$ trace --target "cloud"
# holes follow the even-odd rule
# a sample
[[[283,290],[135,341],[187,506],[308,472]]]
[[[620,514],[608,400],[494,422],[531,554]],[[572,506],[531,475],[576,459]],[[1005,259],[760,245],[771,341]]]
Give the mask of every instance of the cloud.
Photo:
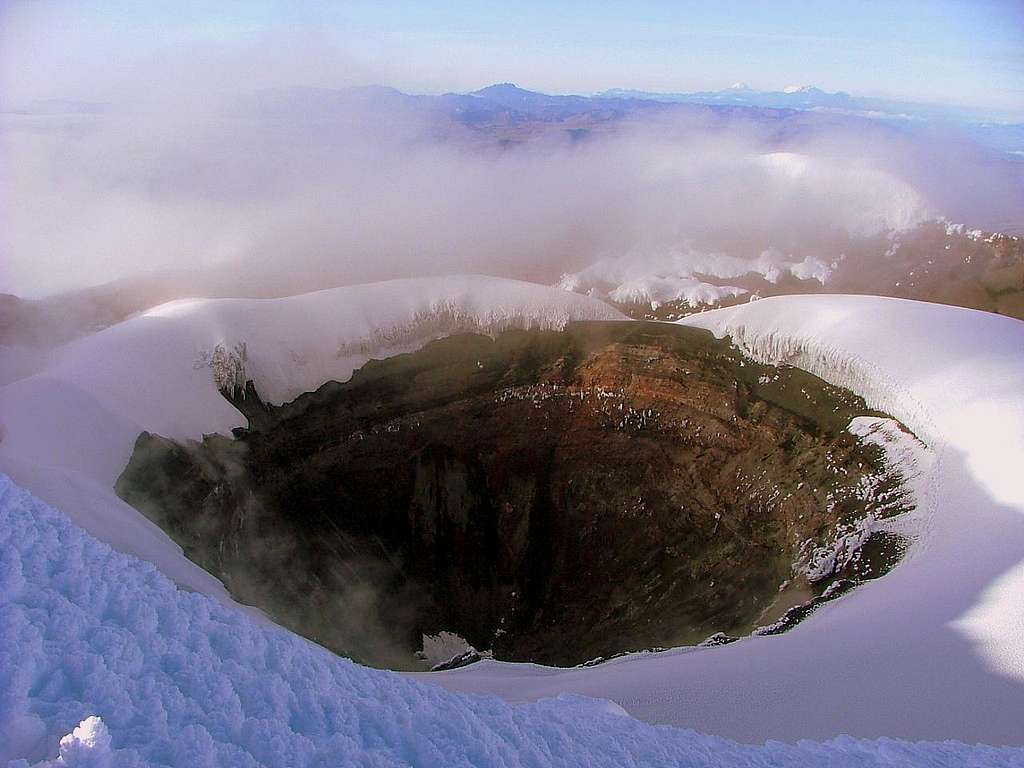
[[[311,285],[346,283],[399,276],[468,271],[516,276],[551,275],[617,252],[671,247],[686,239],[748,241],[757,254],[771,243],[840,230],[859,232],[911,222],[928,210],[924,197],[864,155],[851,156],[825,146],[817,156],[771,153],[765,132],[755,125],[739,125],[724,131],[690,123],[638,125],[573,143],[564,133],[503,150],[460,125],[425,111],[348,100],[321,115],[301,109],[282,115],[251,109],[251,102],[203,104],[175,98],[128,112],[70,116],[5,115],[0,133],[0,147],[8,170],[0,246],[5,254],[0,289],[23,294],[44,294],[151,271],[237,269],[242,277]]]

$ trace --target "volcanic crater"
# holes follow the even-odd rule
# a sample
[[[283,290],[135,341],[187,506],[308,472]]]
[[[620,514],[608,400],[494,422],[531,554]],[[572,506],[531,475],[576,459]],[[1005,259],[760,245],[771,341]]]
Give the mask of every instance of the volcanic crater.
[[[570,323],[564,331],[507,331],[495,337],[464,333],[429,343],[417,352],[369,362],[344,383],[331,382],[280,407],[264,403],[253,381],[224,394],[247,417],[248,428],[181,443],[143,432],[117,485],[119,495],[165,529],[193,560],[222,580],[238,600],[258,606],[283,625],[360,662],[400,669],[424,668],[414,655],[424,635],[450,630],[500,659],[570,666],[631,650],[725,641],[761,627],[785,628],[809,612],[817,602],[890,568],[905,542],[892,534],[866,535],[854,551],[812,568],[811,559],[861,522],[897,514],[910,505],[902,477],[879,449],[846,430],[855,416],[880,416],[859,397],[795,368],[760,365],[703,330],[650,322]]]

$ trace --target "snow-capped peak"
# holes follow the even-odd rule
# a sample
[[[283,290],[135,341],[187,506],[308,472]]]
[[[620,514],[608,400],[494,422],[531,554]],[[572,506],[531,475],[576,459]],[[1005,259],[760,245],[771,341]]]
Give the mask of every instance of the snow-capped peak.
[[[750,90],[750,86],[745,82],[741,81],[737,81],[730,86],[730,90]]]
[[[807,85],[791,85],[784,88],[783,92],[787,94],[806,93],[816,90],[813,86]]]

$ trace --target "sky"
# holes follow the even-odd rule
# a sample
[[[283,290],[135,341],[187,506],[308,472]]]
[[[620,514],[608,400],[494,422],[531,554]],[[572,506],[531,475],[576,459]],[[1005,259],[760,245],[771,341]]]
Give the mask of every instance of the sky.
[[[535,0],[476,2],[317,2],[161,0],[150,2],[0,0],[0,97],[8,104],[40,98],[112,99],[125,89],[173,88],[185,80],[226,87],[331,86],[384,83],[412,92],[466,91],[504,80],[547,92],[589,93],[609,88],[678,91],[724,88],[740,80],[765,91],[806,84],[863,95],[992,108],[1024,115],[1024,8],[1022,0],[870,0],[834,2],[735,0],[725,3],[636,0],[629,2],[542,2]]]

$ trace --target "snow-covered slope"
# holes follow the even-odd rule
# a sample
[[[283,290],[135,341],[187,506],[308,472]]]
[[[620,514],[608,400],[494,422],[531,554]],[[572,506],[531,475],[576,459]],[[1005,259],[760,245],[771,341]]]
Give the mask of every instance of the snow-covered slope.
[[[178,439],[200,438],[203,433],[228,432],[245,421],[218,391],[213,380],[243,366],[238,351],[245,344],[244,378],[252,378],[264,400],[283,403],[332,379],[345,380],[371,357],[384,357],[417,348],[431,339],[459,330],[494,332],[510,327],[560,328],[569,320],[623,318],[618,312],[597,300],[534,284],[479,276],[400,280],[332,289],[288,298],[268,300],[234,299],[183,300],[164,304],[57,350],[45,370],[0,387],[0,470],[65,512],[79,525],[115,547],[155,563],[180,584],[225,598],[219,583],[187,561],[165,535],[112,494],[113,483],[128,461],[135,440],[143,429]]]
[[[111,550],[0,474],[0,763],[18,767],[125,768],[147,765],[177,767],[405,766],[448,768],[459,766],[688,766],[1024,766],[1024,750],[840,738],[821,744],[746,746],[688,731],[651,726],[628,717],[612,703],[567,696],[513,707],[495,699],[458,695],[393,674],[361,668],[278,628],[256,626],[237,611],[198,594],[179,591],[153,566]]]
[[[726,646],[630,657],[594,668],[566,670],[487,662],[429,678],[453,689],[494,693],[518,702],[568,692],[610,698],[644,720],[682,725],[743,740],[821,738],[843,732],[869,737],[881,735],[1022,744],[1024,733],[1024,478],[1024,322],[990,314],[932,304],[863,296],[794,296],[773,298],[691,317],[682,322],[726,335],[757,359],[794,364],[865,395],[870,403],[898,417],[936,450],[936,459],[920,480],[925,490],[917,518],[925,524],[908,556],[893,572],[826,606],[793,630],[780,636],[747,638]]]

